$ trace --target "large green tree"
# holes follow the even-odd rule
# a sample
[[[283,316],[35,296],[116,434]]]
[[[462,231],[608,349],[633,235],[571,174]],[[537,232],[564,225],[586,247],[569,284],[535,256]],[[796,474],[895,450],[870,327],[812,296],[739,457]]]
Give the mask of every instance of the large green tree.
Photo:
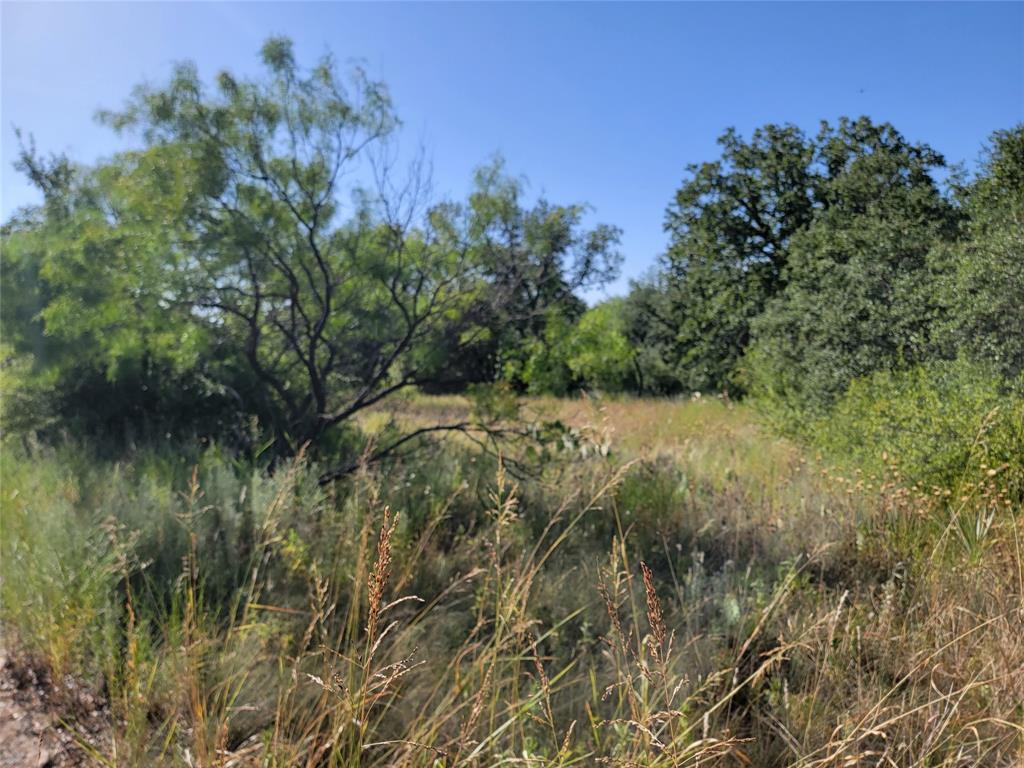
[[[4,341],[5,372],[4,427],[37,428],[51,424],[89,433],[132,439],[155,435],[218,432],[223,438],[235,440],[240,422],[232,412],[235,399],[210,377],[207,363],[215,358],[197,356],[203,337],[169,306],[163,271],[152,254],[165,245],[165,225],[144,234],[126,204],[138,196],[123,173],[130,160],[122,156],[97,169],[78,168],[62,157],[40,157],[29,144],[17,164],[43,192],[44,204],[18,212],[3,228],[2,269],[4,298],[0,312]],[[155,202],[144,195],[139,201],[149,206]]]
[[[955,244],[937,254],[937,260],[951,273],[946,285],[946,303],[949,309],[945,326],[951,333],[953,348],[977,360],[995,365],[1005,379],[1012,381],[1024,374],[1024,124],[997,133],[992,136],[978,177],[964,189],[966,218],[963,235]]]
[[[671,318],[671,336],[663,341],[682,388],[694,390],[721,390],[735,387],[734,365],[749,343],[751,322],[783,287],[792,235],[808,225],[814,214],[817,178],[812,169],[813,146],[796,126],[767,125],[756,130],[748,141],[731,128],[718,139],[723,151],[719,160],[689,166],[688,175],[668,209],[665,224],[671,239],[664,260],[664,293],[656,314]]]
[[[406,387],[440,388],[494,378],[497,364],[531,334],[544,339],[545,319],[555,313],[571,317],[583,310],[577,292],[614,274],[618,231],[610,227],[582,228],[585,206],[522,205],[520,185],[497,163],[480,170],[475,191],[466,203],[434,202],[420,162],[398,177],[391,141],[397,122],[386,88],[357,69],[346,79],[327,56],[309,70],[298,65],[289,40],[274,38],[261,49],[265,75],[242,80],[224,72],[208,85],[191,64],[179,65],[167,85],[138,88],[122,109],[101,114],[106,124],[135,138],[136,146],[92,167],[76,167],[63,158],[40,158],[30,145],[22,152],[21,167],[45,194],[45,204],[23,212],[4,228],[4,285],[25,286],[24,294],[4,307],[4,331],[15,358],[34,362],[36,386],[45,378],[54,393],[79,411],[89,398],[111,401],[111,418],[131,399],[145,418],[164,419],[174,398],[181,400],[182,428],[222,438],[231,431],[242,440],[254,419],[277,455],[292,455],[306,446],[337,463],[329,477],[350,466],[340,457],[356,415]],[[385,455],[426,432],[485,426],[461,421],[388,432],[372,456]]]
[[[576,322],[586,309],[580,293],[604,285],[616,276],[622,259],[618,247],[621,230],[605,223],[587,227],[583,222],[589,210],[585,204],[556,205],[542,197],[530,206],[524,202],[525,183],[507,174],[501,159],[478,169],[467,208],[470,245],[486,279],[487,289],[482,298],[498,311],[491,313],[489,324],[493,355],[493,370],[482,373],[504,377],[520,388],[529,388],[533,378],[536,390],[538,380],[559,376],[558,368],[563,365],[552,346],[563,328]]]
[[[942,157],[927,145],[911,143],[889,124],[877,125],[863,118],[824,126],[817,141],[822,178],[819,183],[820,209],[807,227],[793,236],[784,277],[786,287],[769,302],[754,324],[755,347],[745,363],[758,390],[802,407],[822,408],[832,403],[853,379],[878,370],[893,369],[923,361],[938,353],[933,328],[944,310],[928,254],[937,244],[955,235],[958,212],[941,193],[932,174],[944,165]]]

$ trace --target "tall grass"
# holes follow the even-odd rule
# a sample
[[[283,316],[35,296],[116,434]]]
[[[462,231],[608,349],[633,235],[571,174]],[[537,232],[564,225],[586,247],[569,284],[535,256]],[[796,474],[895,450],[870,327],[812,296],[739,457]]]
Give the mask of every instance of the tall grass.
[[[142,453],[123,463],[88,462],[79,450],[5,447],[0,498],[4,643],[20,661],[47,671],[55,689],[86,690],[106,702],[109,730],[100,737],[78,726],[81,703],[71,694],[55,703],[93,761],[115,766],[386,766],[582,765],[661,766],[1017,765],[1024,746],[1024,579],[1020,510],[996,473],[980,470],[947,493],[904,482],[897,463],[876,479],[830,470],[757,428],[745,410],[722,403],[621,402],[564,404],[557,415],[578,432],[571,453],[536,479],[517,480],[499,463],[458,444],[327,489],[316,485],[317,470],[301,459],[267,477],[211,451],[194,461]],[[464,406],[452,399],[411,403],[409,419],[421,408]]]

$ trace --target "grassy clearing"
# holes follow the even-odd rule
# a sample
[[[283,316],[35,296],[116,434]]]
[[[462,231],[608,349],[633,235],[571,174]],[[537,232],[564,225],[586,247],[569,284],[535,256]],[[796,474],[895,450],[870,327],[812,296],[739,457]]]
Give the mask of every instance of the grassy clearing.
[[[21,660],[49,673],[58,703],[73,729],[85,689],[106,700],[112,729],[103,739],[79,734],[96,763],[123,766],[592,765],[695,766],[1018,765],[1024,748],[1024,579],[1020,504],[988,468],[939,493],[906,485],[891,461],[881,477],[834,471],[760,428],[745,407],[707,402],[535,400],[528,405],[541,417],[562,419],[581,437],[538,477],[518,482],[499,464],[454,439],[393,468],[326,489],[316,486],[316,468],[301,460],[267,478],[211,450],[196,462],[172,455],[138,454],[125,463],[88,463],[80,451],[7,445],[2,462],[2,592],[5,641]],[[401,418],[432,420],[470,407],[462,398],[413,398],[401,403]]]

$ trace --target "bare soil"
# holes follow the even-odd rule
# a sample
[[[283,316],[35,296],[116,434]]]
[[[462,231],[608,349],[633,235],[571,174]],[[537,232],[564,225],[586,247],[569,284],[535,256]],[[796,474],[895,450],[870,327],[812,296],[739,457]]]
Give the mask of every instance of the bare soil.
[[[93,743],[106,729],[106,714],[91,695],[77,689],[71,681],[66,681],[59,693],[46,676],[26,665],[15,663],[0,647],[0,768],[81,768],[95,764],[79,743],[83,739]],[[70,731],[72,726],[81,734],[77,737]]]

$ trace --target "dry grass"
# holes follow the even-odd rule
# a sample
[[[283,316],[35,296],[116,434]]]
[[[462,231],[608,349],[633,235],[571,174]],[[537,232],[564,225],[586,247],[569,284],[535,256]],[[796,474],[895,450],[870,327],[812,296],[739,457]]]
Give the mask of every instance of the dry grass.
[[[944,490],[907,487],[896,468],[884,479],[839,475],[757,427],[746,408],[718,402],[533,400],[526,405],[536,418],[563,420],[578,437],[542,477],[518,482],[501,466],[453,441],[446,449],[324,491],[302,461],[270,477],[242,473],[211,455],[180,481],[143,465],[72,469],[60,456],[5,457],[2,495],[4,624],[22,657],[105,689],[113,726],[107,742],[80,734],[99,764],[123,766],[569,766],[1019,766],[1024,744],[1024,580],[1021,514],[993,472]],[[461,398],[412,398],[401,405],[409,421],[464,415],[470,406]]]

